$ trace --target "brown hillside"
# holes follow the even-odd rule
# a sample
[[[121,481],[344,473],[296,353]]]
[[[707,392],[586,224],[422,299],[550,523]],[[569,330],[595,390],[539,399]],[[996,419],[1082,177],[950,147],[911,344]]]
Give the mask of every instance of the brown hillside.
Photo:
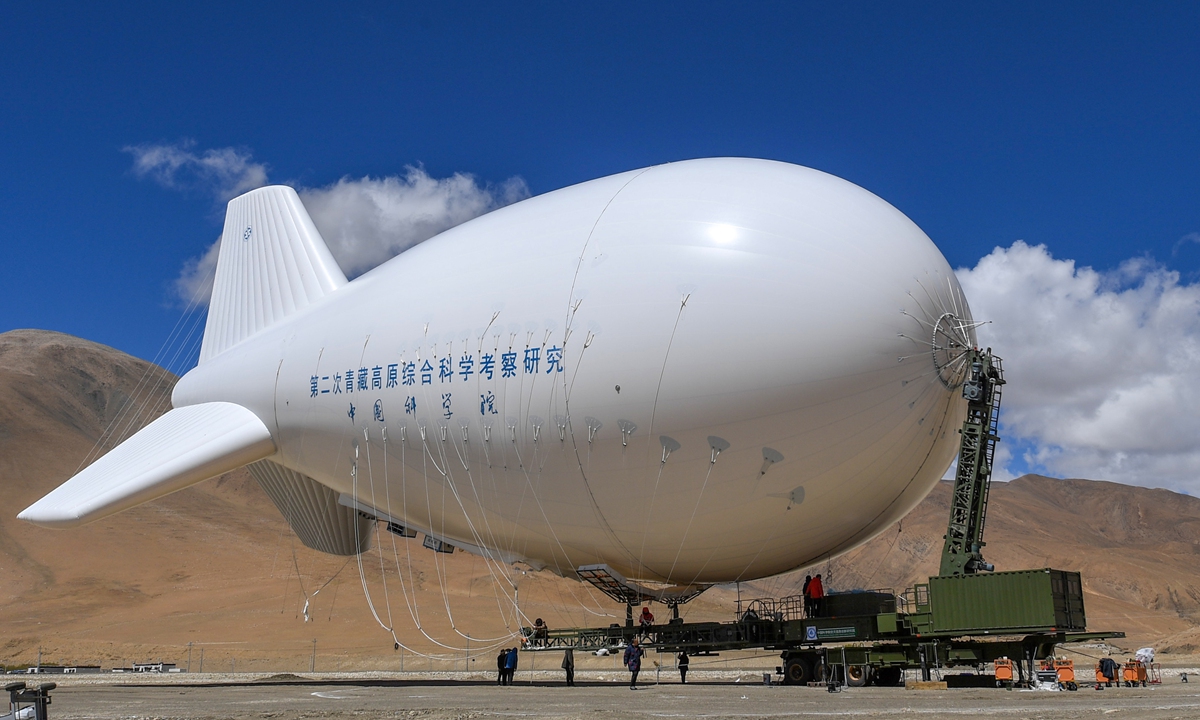
[[[0,333],[0,518],[0,663],[32,662],[41,646],[45,660],[120,664],[153,657],[186,662],[188,642],[193,644],[193,670],[203,649],[207,668],[307,670],[316,638],[318,668],[398,668],[402,653],[409,667],[463,667],[469,633],[472,654],[507,640],[513,622],[512,583],[518,584],[521,609],[530,617],[544,616],[552,627],[609,624],[624,611],[580,583],[518,568],[494,568],[473,555],[436,556],[415,543],[383,537],[381,548],[364,556],[361,577],[358,563],[314,553],[298,543],[273,506],[245,472],[236,472],[79,529],[47,531],[16,520],[14,514],[74,473],[114,418],[137,417],[142,425],[166,409],[173,377],[162,370],[110,348],[60,334],[37,331]],[[1173,493],[1084,480],[1059,480],[1031,476],[993,487],[986,556],[1001,569],[1053,566],[1084,571],[1090,626],[1128,631],[1131,645],[1152,644],[1190,654],[1200,643],[1200,579],[1194,562],[1200,547],[1200,500]],[[903,587],[937,570],[950,490],[944,483],[904,521],[865,546],[821,567],[833,588]],[[731,618],[736,590],[718,587],[687,608],[690,619]],[[742,585],[741,597],[794,592],[802,573]],[[419,653],[439,656],[432,660],[393,650],[391,635],[374,620],[364,597],[363,578],[384,624],[390,613],[399,641]],[[301,612],[307,596],[311,623]],[[491,662],[485,651],[475,664]]]

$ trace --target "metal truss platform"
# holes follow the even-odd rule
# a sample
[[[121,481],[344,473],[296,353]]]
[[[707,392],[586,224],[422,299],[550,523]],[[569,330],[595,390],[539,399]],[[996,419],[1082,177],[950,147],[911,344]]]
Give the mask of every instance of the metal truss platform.
[[[629,606],[658,602],[674,607],[688,602],[701,594],[711,586],[705,585],[670,586],[659,589],[649,588],[625,578],[619,573],[605,564],[579,566],[576,572],[580,579],[590,583],[613,600]]]

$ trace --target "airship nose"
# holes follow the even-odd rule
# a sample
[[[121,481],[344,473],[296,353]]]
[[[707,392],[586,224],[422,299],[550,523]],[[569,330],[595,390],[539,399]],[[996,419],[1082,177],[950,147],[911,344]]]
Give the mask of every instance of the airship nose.
[[[726,159],[661,166],[636,177],[610,202],[589,236],[586,252],[609,260],[581,268],[576,287],[591,287],[590,310],[622,307],[624,320],[589,351],[622,367],[622,397],[649,393],[644,413],[622,406],[624,417],[650,430],[646,438],[623,438],[610,470],[593,456],[588,482],[623,489],[605,511],[616,534],[638,549],[638,564],[627,571],[685,581],[768,575],[835,548],[849,547],[889,524],[922,498],[948,465],[955,438],[946,434],[958,412],[953,389],[964,349],[973,343],[971,316],[952,270],[930,239],[900,211],[863,189],[821,172],[775,163]],[[644,504],[653,506],[654,528],[625,509],[629,497],[645,490]],[[638,441],[646,445],[646,476],[633,483],[630,458]],[[590,378],[582,374],[573,391],[581,401]],[[703,518],[709,535],[695,533],[697,518]],[[614,343],[631,350],[619,363]],[[644,280],[635,292],[628,281],[634,275]]]

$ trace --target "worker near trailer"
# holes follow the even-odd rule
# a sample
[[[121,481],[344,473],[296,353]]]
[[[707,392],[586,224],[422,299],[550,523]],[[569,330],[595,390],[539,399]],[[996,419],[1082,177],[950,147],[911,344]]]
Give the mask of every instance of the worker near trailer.
[[[542,618],[538,617],[535,621],[533,632],[533,645],[546,645],[548,638],[548,627]]]
[[[812,608],[812,599],[810,593],[810,589],[812,581],[812,575],[806,575],[802,588],[803,604],[805,617],[811,617],[813,613]]]
[[[574,685],[574,675],[575,663],[573,653],[573,648],[567,647],[564,652],[564,657],[561,666],[564,669],[566,678],[566,685],[570,687]]]
[[[505,684],[506,674],[507,649],[501,649],[496,658],[498,675],[497,676],[497,684],[501,685]]]
[[[505,672],[506,678],[504,684],[511,685],[514,679],[518,663],[518,649],[515,647],[509,649],[506,654],[505,667]]]
[[[640,628],[643,636],[649,636],[650,632],[650,629],[654,622],[654,616],[651,612],[648,605],[644,606],[640,618]]]
[[[624,653],[623,661],[624,665],[628,668],[631,674],[630,689],[636,689],[636,684],[640,668],[641,659],[644,655],[644,651],[640,646],[638,638],[634,637]]]
[[[817,574],[809,584],[809,596],[811,597],[812,609],[811,616],[816,617],[822,615],[823,605],[823,599],[825,595],[822,578],[822,574]]]
[[[686,676],[689,669],[690,660],[686,651],[681,651],[677,658],[677,662],[682,684],[686,684]]]

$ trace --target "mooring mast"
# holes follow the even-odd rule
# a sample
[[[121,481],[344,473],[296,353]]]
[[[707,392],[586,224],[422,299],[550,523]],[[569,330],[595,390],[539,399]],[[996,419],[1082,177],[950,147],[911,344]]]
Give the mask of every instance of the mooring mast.
[[[940,568],[940,576],[966,575],[995,569],[982,557],[983,537],[992,466],[996,444],[1002,387],[1005,383],[1000,358],[993,355],[990,348],[983,350],[972,348],[968,353],[969,373],[962,386],[963,397],[968,401],[967,416],[962,425],[959,456],[951,502],[950,514]]]

